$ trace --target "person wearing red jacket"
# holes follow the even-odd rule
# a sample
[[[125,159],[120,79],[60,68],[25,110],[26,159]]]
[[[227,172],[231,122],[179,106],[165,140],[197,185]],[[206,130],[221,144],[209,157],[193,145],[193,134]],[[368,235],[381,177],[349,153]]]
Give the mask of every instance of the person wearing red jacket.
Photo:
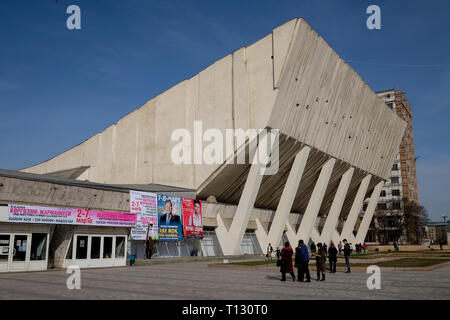
[[[286,242],[284,247],[281,251],[281,263],[280,272],[282,273],[282,277],[281,281],[286,281],[286,273],[290,274],[292,278],[292,281],[295,281],[295,276],[293,268],[293,262],[292,258],[293,254],[293,250],[290,246],[290,242]]]

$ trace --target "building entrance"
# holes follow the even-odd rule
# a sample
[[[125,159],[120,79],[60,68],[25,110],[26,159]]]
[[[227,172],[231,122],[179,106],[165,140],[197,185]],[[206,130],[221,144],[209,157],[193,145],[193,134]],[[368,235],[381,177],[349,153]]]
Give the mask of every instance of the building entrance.
[[[79,234],[75,234],[72,239],[67,251],[66,257],[64,261],[64,267],[67,267],[71,265],[76,265],[82,268],[97,267],[120,266],[126,265],[127,239],[125,235]]]
[[[0,272],[14,272],[38,270],[45,270],[47,267],[48,245],[48,233],[0,233]]]

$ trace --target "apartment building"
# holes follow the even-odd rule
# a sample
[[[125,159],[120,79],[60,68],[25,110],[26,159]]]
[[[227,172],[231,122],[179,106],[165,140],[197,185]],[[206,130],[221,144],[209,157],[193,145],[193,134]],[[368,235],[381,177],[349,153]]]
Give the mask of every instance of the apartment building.
[[[392,165],[390,177],[385,182],[381,190],[377,207],[375,213],[365,240],[369,243],[387,244],[396,241],[402,243],[411,242],[405,229],[405,207],[404,198],[419,204],[416,169],[416,158],[414,146],[414,141],[412,121],[412,109],[408,101],[404,92],[395,89],[385,90],[386,91],[377,92],[377,96],[383,100],[389,108],[401,118],[406,121],[407,125],[398,152]],[[367,206],[367,200],[363,207],[362,213]]]

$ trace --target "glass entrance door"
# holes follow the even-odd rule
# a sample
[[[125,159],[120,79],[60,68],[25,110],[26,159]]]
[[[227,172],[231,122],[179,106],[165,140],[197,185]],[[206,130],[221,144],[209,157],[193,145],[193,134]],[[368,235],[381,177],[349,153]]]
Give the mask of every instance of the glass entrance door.
[[[88,256],[90,244],[89,241],[89,236],[85,235],[75,235],[74,238],[74,254],[75,262],[74,264],[79,266],[79,267],[83,268],[88,266]]]
[[[11,239],[11,235],[9,234],[0,234],[0,272],[7,272],[9,268],[9,262],[11,247],[10,249]]]
[[[96,234],[75,234],[68,248],[63,265],[67,267],[71,265],[76,265],[82,268],[98,267],[121,266],[126,265],[127,239],[126,235]]]
[[[27,234],[5,233],[0,234],[0,272],[21,271],[32,271],[45,270],[47,269],[48,245],[48,233],[43,232],[41,233],[31,233]]]
[[[29,236],[24,234],[12,234],[12,243],[11,245],[12,249],[10,253],[10,271],[20,271],[25,270],[27,266],[27,262],[29,259]]]

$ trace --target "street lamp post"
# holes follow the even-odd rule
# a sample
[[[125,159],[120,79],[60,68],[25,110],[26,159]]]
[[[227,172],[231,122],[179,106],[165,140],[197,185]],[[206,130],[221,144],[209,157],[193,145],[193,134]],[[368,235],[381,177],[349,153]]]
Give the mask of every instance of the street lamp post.
[[[444,235],[446,235],[447,225],[446,221],[447,215],[441,215],[442,219],[443,217],[444,223]],[[444,240],[443,237],[441,240],[440,238],[440,243],[443,243],[441,242],[446,243],[447,241],[447,239]],[[441,245],[441,249],[442,251],[442,247]]]

